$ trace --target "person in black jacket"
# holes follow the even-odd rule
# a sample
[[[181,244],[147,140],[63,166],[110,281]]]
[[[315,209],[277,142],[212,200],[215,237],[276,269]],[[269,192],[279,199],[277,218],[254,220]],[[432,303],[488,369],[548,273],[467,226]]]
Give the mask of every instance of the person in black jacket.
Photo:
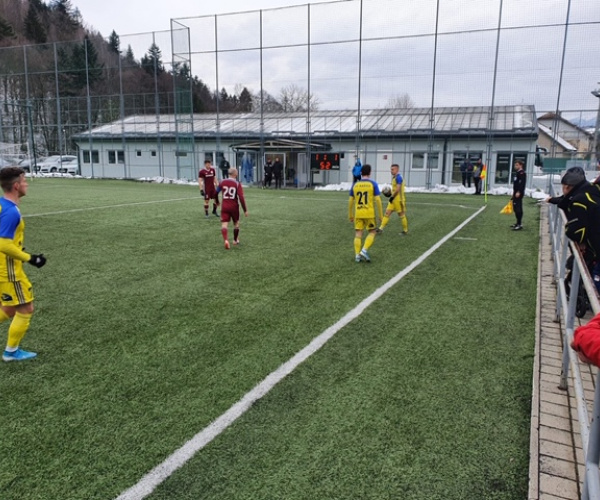
[[[513,208],[516,219],[516,223],[510,227],[514,230],[522,230],[523,207],[522,202],[525,194],[526,176],[525,172],[523,169],[523,162],[520,160],[516,160],[514,166],[515,166],[515,170],[513,174],[513,194],[512,196]]]
[[[580,167],[572,167],[566,171],[561,181],[563,196],[547,199],[548,202],[557,204],[565,213],[567,220],[565,227],[565,233],[568,238],[577,243],[582,252],[586,257],[586,261],[600,261],[600,188],[599,179],[591,183],[587,181],[584,170]]]
[[[283,165],[280,160],[279,157],[276,157],[272,167],[272,170],[275,181],[275,188],[278,189],[282,188],[283,170]]]
[[[582,254],[599,293],[600,293],[600,176],[592,183],[588,182],[584,170],[580,167],[572,167],[567,170],[561,180],[563,195],[547,199],[546,201],[557,205],[565,213],[567,220],[565,227],[565,235],[577,244]],[[572,266],[569,262],[572,257],[566,262],[569,271]]]

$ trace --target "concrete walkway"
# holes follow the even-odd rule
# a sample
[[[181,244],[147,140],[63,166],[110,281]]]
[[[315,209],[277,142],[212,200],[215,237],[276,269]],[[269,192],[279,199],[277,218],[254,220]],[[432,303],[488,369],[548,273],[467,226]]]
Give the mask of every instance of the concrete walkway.
[[[548,227],[547,206],[541,206],[539,274],[538,279],[538,296],[532,406],[530,449],[530,469],[529,500],[575,500],[581,498],[581,490],[584,474],[584,462],[574,387],[569,376],[569,391],[559,389],[562,361],[562,341],[563,329],[561,324],[555,322],[556,314],[556,288],[552,275],[551,246]],[[588,365],[580,364],[588,406],[591,415],[597,369]],[[587,322],[587,317],[581,321]]]

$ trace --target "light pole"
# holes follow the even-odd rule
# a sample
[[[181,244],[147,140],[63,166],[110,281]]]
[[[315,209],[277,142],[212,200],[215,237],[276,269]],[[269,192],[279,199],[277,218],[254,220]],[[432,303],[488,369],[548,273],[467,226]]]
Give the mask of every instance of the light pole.
[[[598,167],[598,162],[600,158],[599,146],[599,142],[600,136],[599,138],[600,120],[600,88],[599,88],[591,92],[595,97],[599,98],[599,105],[596,120],[594,134],[594,141],[593,148],[594,154],[593,156],[594,162],[593,166],[596,170]]]

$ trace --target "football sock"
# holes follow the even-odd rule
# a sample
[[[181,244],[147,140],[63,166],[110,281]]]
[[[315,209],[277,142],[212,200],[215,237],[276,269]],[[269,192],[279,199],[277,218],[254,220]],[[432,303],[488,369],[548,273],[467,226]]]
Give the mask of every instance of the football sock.
[[[29,328],[32,313],[25,314],[16,312],[14,317],[10,325],[8,332],[7,350],[15,350],[19,346],[20,342]]]
[[[368,250],[374,242],[375,236],[374,234],[369,233],[365,239],[364,247],[364,250]]]
[[[403,229],[404,232],[408,232],[408,221],[406,216],[404,215],[405,216],[401,216],[401,221]]]
[[[361,243],[362,245],[361,238],[354,237],[354,248],[355,254],[359,254],[361,249]]]
[[[222,228],[221,231],[223,238],[226,242],[228,239],[228,229],[226,228]]]
[[[234,233],[233,231],[234,237],[234,241],[237,241],[239,236],[239,228],[234,228]]]
[[[385,215],[383,217],[380,225],[380,229],[382,229],[388,224],[389,220],[389,216]]]

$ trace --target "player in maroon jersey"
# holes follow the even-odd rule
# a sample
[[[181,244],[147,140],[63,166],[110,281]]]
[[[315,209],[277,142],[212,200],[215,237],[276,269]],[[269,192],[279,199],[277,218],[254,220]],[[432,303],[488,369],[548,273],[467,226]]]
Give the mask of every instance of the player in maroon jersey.
[[[221,181],[217,188],[217,195],[222,192],[221,225],[221,231],[224,241],[225,249],[229,249],[230,245],[228,239],[228,224],[230,220],[234,223],[234,238],[233,245],[239,245],[239,221],[240,217],[239,208],[240,203],[244,211],[244,214],[247,218],[248,214],[242,186],[237,180],[238,170],[233,167],[228,170],[229,177]]]
[[[210,200],[214,201],[212,214],[218,217],[217,209],[219,204],[216,188],[218,183],[216,171],[212,165],[210,160],[205,160],[203,169],[199,170],[198,182],[201,195],[204,199],[204,204],[205,216],[209,217],[208,209]]]

